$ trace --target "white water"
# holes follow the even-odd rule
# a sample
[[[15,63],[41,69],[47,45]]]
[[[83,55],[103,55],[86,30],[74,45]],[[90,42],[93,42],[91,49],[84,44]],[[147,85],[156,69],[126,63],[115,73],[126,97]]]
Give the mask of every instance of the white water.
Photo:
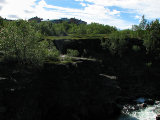
[[[156,117],[159,112],[160,114],[160,104],[156,104],[158,105],[148,106],[147,108],[139,110],[140,111],[135,111],[131,113],[123,114],[122,114],[118,120],[156,120]]]

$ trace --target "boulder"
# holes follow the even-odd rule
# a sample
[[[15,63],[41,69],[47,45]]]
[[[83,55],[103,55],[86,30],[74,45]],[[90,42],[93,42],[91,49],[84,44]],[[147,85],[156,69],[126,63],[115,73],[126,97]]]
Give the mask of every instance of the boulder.
[[[147,107],[147,104],[145,103],[140,103],[142,104],[137,104],[137,107],[139,107],[139,109],[142,109]]]
[[[160,120],[160,115],[159,113],[156,117],[156,120]]]
[[[155,103],[156,102],[152,99],[147,99],[147,101],[146,99],[144,103],[146,103],[148,105],[154,105]]]
[[[143,108],[146,108],[147,106],[146,102],[145,104],[144,102],[142,105]]]

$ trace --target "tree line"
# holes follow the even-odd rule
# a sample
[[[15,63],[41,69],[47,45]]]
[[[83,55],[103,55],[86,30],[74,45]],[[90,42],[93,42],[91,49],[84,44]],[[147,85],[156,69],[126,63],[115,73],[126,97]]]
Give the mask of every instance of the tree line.
[[[139,25],[133,25],[131,29],[123,30],[119,30],[115,27],[96,23],[86,24],[77,24],[65,22],[59,23],[54,23],[50,21],[42,21],[38,17],[38,22],[33,19],[28,21],[24,20],[19,20],[11,21],[1,18],[0,19],[0,51],[5,54],[6,58],[11,57],[23,63],[38,63],[43,61],[47,58],[50,58],[54,60],[57,60],[60,53],[56,49],[54,45],[50,43],[46,40],[43,40],[44,36],[66,36],[70,34],[82,35],[85,34],[107,34],[108,37],[101,39],[101,46],[104,50],[108,51],[108,53],[120,58],[125,56],[131,57],[135,55],[142,57],[142,56],[149,62],[154,62],[160,60],[160,23],[158,19],[150,22],[147,21],[143,15],[142,19]]]

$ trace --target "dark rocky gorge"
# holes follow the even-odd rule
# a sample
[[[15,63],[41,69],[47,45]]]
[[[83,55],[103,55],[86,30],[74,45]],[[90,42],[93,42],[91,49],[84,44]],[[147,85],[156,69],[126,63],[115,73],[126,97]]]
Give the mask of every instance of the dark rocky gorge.
[[[10,63],[0,62],[0,120],[61,120],[65,119],[76,120],[109,120],[116,119],[120,115],[121,111],[128,111],[132,112],[146,108],[150,104],[155,102],[149,100],[148,103],[139,104],[134,101],[140,97],[151,98],[159,101],[160,89],[159,74],[155,68],[154,69],[144,68],[136,63],[134,56],[131,59],[114,57],[105,51],[100,46],[100,40],[96,39],[92,40],[82,40],[58,40],[53,42],[62,54],[66,53],[67,49],[76,49],[84,57],[92,57],[97,59],[80,58],[78,57],[71,62],[61,63],[57,63],[50,61],[44,63],[43,67],[38,68],[28,65],[19,65],[13,62]],[[136,119],[125,119],[128,120],[138,120]]]
[[[95,120],[100,119],[102,120],[111,119],[120,113],[120,108],[117,106],[116,101],[117,97],[120,93],[120,89],[118,85],[116,80],[112,77],[102,74],[100,68],[101,64],[95,60],[87,60],[79,59],[72,63],[59,64],[49,63],[50,62],[45,63],[43,69],[37,69],[30,67],[23,66],[18,66],[15,64],[1,63],[0,66],[0,90],[1,94],[0,101],[0,119],[3,120],[59,120],[65,119],[76,120]]]

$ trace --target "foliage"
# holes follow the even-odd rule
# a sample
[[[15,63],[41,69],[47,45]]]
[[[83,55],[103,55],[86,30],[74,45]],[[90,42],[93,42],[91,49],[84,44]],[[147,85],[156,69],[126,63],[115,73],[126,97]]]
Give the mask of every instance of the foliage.
[[[146,20],[144,14],[142,17],[139,25],[132,25],[132,30],[135,31],[142,30],[146,30],[147,26],[147,18]]]
[[[105,25],[96,23],[92,23],[88,25],[87,28],[87,34],[101,34],[110,33],[117,30],[116,29],[116,28],[108,26],[109,25]]]
[[[71,57],[77,57],[79,54],[78,50],[67,49],[67,55]]]
[[[55,35],[55,31],[53,27],[53,24],[50,22],[41,22],[38,26],[40,31],[41,31],[42,34],[46,36],[50,36]]]
[[[87,24],[82,24],[78,25],[72,24],[70,29],[69,32],[69,33],[74,34],[107,34],[117,30],[116,28],[111,26],[99,24],[97,23],[93,23],[86,25]]]
[[[116,31],[118,32],[113,32],[113,33],[109,35],[109,39],[104,40],[103,43],[101,43],[105,49],[104,45],[105,47],[106,45],[108,50],[109,49],[112,54],[119,55],[121,56],[126,49],[127,47],[127,39],[129,36],[129,35],[128,31]]]
[[[155,56],[160,57],[160,24],[159,20],[154,20],[156,21],[152,21],[149,25],[148,23],[147,32],[146,30],[147,34],[146,33],[144,41],[144,45],[146,48],[147,52],[153,56]]]
[[[145,56],[141,54],[145,53],[143,52],[145,51],[146,58],[145,59],[152,62],[160,60],[160,23],[158,19],[154,21],[150,22],[147,22],[143,15],[140,24],[132,27],[132,30],[124,30],[113,32],[110,34],[108,38],[102,40],[101,43],[102,47],[107,50],[109,50],[112,55],[117,56],[125,57],[126,54],[123,53],[127,53],[129,57],[129,54],[132,54],[136,52],[137,55],[140,55]]]
[[[23,20],[19,20],[17,21],[5,22],[5,27],[2,28],[0,35],[0,50],[3,51],[4,51],[5,57],[13,57],[20,63],[31,63],[38,64],[42,63],[51,51],[51,50],[47,48],[48,46],[47,42],[41,41],[41,36],[40,32],[35,30],[35,28],[28,22]],[[48,54],[45,53],[47,52]]]
[[[80,34],[78,35],[83,34],[83,35],[86,34],[108,34],[114,31],[116,31],[118,30],[114,27],[106,25],[104,25],[96,23],[92,23],[87,25],[88,24],[77,24],[73,22],[68,22],[54,23],[50,21],[43,21],[39,23],[36,28],[38,28],[39,32],[40,30],[42,34],[48,36],[65,36],[69,34]],[[29,20],[32,21],[34,20]],[[34,23],[33,25],[35,25]]]
[[[7,58],[11,56],[18,61],[23,63],[27,62],[28,63],[39,63],[47,59],[51,59],[56,62],[59,58],[59,53],[56,49],[51,40],[66,39],[70,39],[74,40],[81,39],[87,39],[91,40],[96,39],[100,39],[102,47],[114,56],[119,57],[123,57],[130,54],[135,53],[139,55],[145,51],[146,56],[148,60],[152,62],[155,60],[160,60],[160,23],[158,19],[149,23],[143,15],[141,21],[139,25],[134,25],[130,31],[130,29],[122,30],[117,30],[115,27],[96,23],[86,24],[79,24],[72,22],[65,22],[55,23],[48,21],[34,21],[34,19],[41,20],[40,18],[36,17],[32,20],[32,19],[28,22],[23,20],[13,21],[7,21],[0,17],[0,51],[4,53]],[[68,50],[67,53],[70,56],[77,56],[79,55],[78,51],[74,50]]]
[[[67,35],[68,25],[69,24],[63,23],[59,24],[54,24],[53,26],[55,33],[56,36],[66,36]]]
[[[133,51],[138,52],[142,49],[137,45],[133,45],[132,47]]]
[[[145,30],[147,26],[147,20],[146,20],[144,15],[143,14],[141,21],[139,25],[139,27],[141,30]]]

